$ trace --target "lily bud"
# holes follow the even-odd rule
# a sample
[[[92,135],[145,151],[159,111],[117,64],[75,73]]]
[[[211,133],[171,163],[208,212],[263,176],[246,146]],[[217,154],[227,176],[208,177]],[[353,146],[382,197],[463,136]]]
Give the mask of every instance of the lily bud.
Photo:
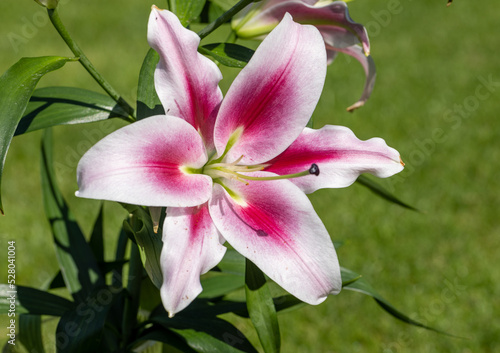
[[[49,9],[55,9],[57,6],[59,2],[59,0],[35,0],[35,2],[36,2],[42,6],[43,6]]]

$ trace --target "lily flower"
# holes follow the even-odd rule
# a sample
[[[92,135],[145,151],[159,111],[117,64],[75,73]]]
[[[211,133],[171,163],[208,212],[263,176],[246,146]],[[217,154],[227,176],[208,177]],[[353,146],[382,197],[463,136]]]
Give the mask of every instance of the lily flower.
[[[316,131],[305,127],[320,97],[326,74],[326,55],[322,38],[315,27],[296,24],[288,14],[261,44],[250,61],[233,82],[224,99],[218,85],[222,75],[215,63],[197,52],[200,39],[197,34],[183,27],[175,15],[168,11],[153,7],[148,26],[148,42],[159,54],[160,60],[155,72],[155,86],[167,115],[149,117],[115,131],[97,143],[81,158],[77,169],[78,197],[109,200],[152,207],[166,207],[166,217],[163,226],[163,249],[160,258],[164,281],[160,290],[163,304],[171,316],[183,309],[201,292],[200,275],[217,265],[224,255],[226,241],[236,250],[251,261],[280,286],[306,303],[317,304],[341,290],[340,270],[335,250],[328,232],[305,194],[324,187],[343,187],[353,183],[360,173],[367,172],[383,177],[402,171],[398,152],[377,138],[360,142],[348,128],[328,126]]]
[[[303,24],[312,24],[321,32],[327,50],[328,64],[332,63],[339,51],[345,53],[353,57],[362,64],[366,77],[364,89],[361,98],[354,104],[346,109],[352,111],[362,106],[370,97],[375,81],[376,71],[374,62],[370,55],[370,46],[367,32],[364,26],[353,21],[350,17],[347,5],[344,1],[322,0],[265,0],[250,4],[233,18],[232,27],[237,36],[244,39],[263,39],[282,19],[286,13],[290,14],[296,22]]]

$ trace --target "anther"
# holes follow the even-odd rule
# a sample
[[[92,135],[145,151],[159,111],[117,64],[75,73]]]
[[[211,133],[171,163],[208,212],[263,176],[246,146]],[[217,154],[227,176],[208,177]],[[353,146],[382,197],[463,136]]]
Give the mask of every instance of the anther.
[[[314,163],[313,163],[310,168],[309,171],[310,174],[315,174],[313,175],[319,176],[320,172],[319,168],[316,163],[315,165]]]

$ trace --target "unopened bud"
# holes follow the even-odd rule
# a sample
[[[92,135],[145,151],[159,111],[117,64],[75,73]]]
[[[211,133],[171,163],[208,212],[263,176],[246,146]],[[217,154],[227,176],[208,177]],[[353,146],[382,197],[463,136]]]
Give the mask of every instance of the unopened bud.
[[[55,9],[57,6],[59,2],[59,0],[35,0],[35,2],[36,2],[42,6],[43,6],[49,9]]]

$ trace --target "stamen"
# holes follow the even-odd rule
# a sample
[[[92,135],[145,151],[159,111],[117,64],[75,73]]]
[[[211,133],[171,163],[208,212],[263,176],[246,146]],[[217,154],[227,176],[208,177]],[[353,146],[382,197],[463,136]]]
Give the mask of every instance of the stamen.
[[[310,168],[306,171],[301,172],[292,174],[275,176],[265,177],[256,177],[248,176],[237,173],[238,177],[242,179],[249,180],[275,180],[288,179],[295,178],[312,174],[318,176],[320,172],[319,168],[316,164],[312,164]]]

